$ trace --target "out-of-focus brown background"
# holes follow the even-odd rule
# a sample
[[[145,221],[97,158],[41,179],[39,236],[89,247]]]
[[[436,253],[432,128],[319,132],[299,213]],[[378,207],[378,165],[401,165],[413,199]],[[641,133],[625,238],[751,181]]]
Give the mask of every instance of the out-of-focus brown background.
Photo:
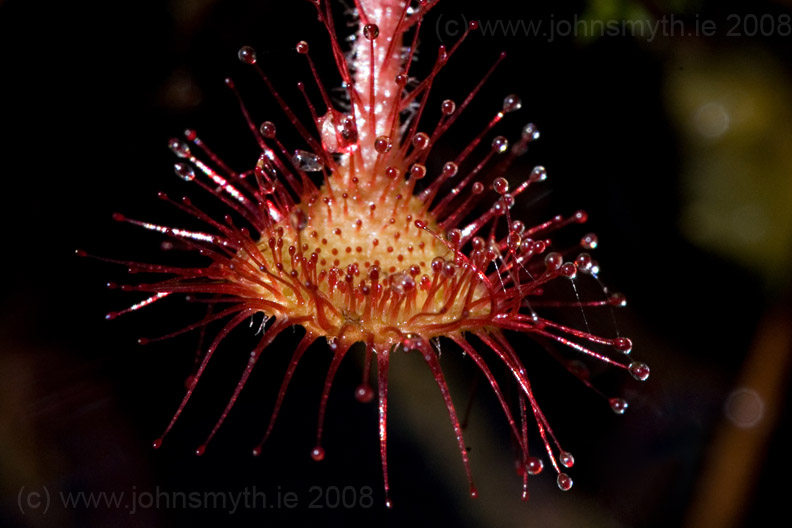
[[[530,480],[531,499],[523,504],[511,457],[514,451],[500,409],[469,363],[449,344],[442,356],[459,409],[474,395],[466,435],[480,497],[471,501],[441,398],[420,357],[401,353],[393,362],[390,451],[393,511],[383,509],[375,408],[355,403],[351,393],[359,378],[359,356],[342,365],[331,398],[326,429],[327,460],[311,462],[316,409],[329,354],[315,345],[299,368],[279,422],[261,458],[249,456],[263,431],[295,338],[279,338],[204,458],[190,454],[210,430],[244,366],[252,338],[243,332],[229,340],[162,450],[149,447],[174,412],[193,362],[196,334],[141,348],[135,339],[163,333],[199,318],[201,309],[175,301],[108,323],[103,316],[139,299],[104,287],[105,282],[129,280],[123,268],[74,257],[76,247],[110,258],[161,261],[158,238],[110,220],[114,210],[161,223],[191,223],[156,199],[156,191],[198,194],[173,177],[167,139],[192,126],[235,168],[250,167],[258,154],[222,78],[233,76],[257,119],[287,123],[254,73],[235,60],[240,45],[252,44],[285,98],[306,116],[295,83],[311,75],[292,46],[307,39],[327,85],[336,85],[323,32],[309,3],[260,1],[60,2],[6,0],[0,3],[0,153],[3,283],[0,299],[0,526],[162,526],[240,524],[266,526],[317,524],[596,527],[664,526],[713,527],[755,526],[785,512],[792,324],[789,271],[792,243],[792,15],[789,2],[644,1],[530,2],[442,2],[425,20],[417,72],[428,69],[439,41],[455,42],[454,23],[479,19],[491,29],[472,36],[435,84],[435,99],[462,100],[502,49],[510,55],[459,125],[437,149],[436,166],[464,146],[512,91],[521,95],[524,107],[498,130],[513,139],[526,121],[537,123],[543,135],[509,177],[519,182],[535,163],[547,166],[549,181],[519,201],[514,213],[533,223],[584,207],[592,221],[573,237],[595,230],[604,283],[628,296],[629,307],[616,313],[618,328],[635,342],[634,356],[653,367],[646,384],[587,362],[594,384],[632,404],[621,417],[528,341],[517,341],[546,414],[566,448],[576,456],[573,491],[559,492],[550,469]],[[298,495],[298,507],[180,507],[164,504],[175,492],[241,494],[245,491]],[[60,497],[82,493],[124,494],[118,505],[65,507]],[[590,323],[613,333],[610,315],[591,312]],[[349,490],[350,507],[326,502],[333,490]],[[368,485],[373,489],[373,506],[359,502]],[[160,507],[144,505],[159,494]]]

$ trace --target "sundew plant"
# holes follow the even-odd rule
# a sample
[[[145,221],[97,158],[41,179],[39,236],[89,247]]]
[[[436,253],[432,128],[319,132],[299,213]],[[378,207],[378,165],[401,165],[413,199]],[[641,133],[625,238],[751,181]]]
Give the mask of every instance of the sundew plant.
[[[560,445],[532,387],[530,360],[512,346],[506,333],[525,334],[572,355],[586,357],[626,371],[639,381],[648,379],[649,367],[629,358],[633,343],[617,333],[603,336],[553,320],[559,308],[592,311],[624,306],[626,300],[598,283],[598,265],[588,252],[597,246],[597,236],[586,233],[577,246],[554,250],[553,235],[588,221],[585,211],[551,217],[536,225],[527,225],[513,214],[513,205],[546,182],[547,172],[541,165],[523,174],[509,169],[539,136],[538,127],[528,122],[517,139],[497,135],[499,122],[522,108],[521,98],[508,94],[454,156],[439,160],[435,147],[502,63],[505,53],[482,65],[472,61],[468,70],[481,69],[477,79],[463,79],[465,99],[429,104],[434,82],[449,61],[461,60],[468,41],[474,39],[478,25],[472,21],[455,42],[422,51],[422,61],[432,61],[428,75],[418,78],[411,72],[424,17],[438,0],[356,0],[345,20],[337,20],[329,0],[312,0],[325,35],[308,35],[312,43],[297,41],[294,53],[308,64],[317,86],[298,85],[311,118],[302,120],[280,94],[284,85],[248,45],[241,48],[237,57],[254,71],[282,112],[274,116],[253,116],[232,79],[225,82],[238,99],[240,112],[259,148],[258,158],[241,168],[232,167],[192,130],[170,141],[177,176],[215,198],[227,212],[219,215],[194,205],[189,198],[159,197],[206,226],[202,231],[162,225],[116,213],[115,219],[155,232],[194,253],[194,265],[186,267],[120,260],[137,278],[120,289],[142,295],[133,305],[107,315],[111,319],[179,295],[209,305],[206,317],[159,340],[206,327],[220,328],[209,335],[180,405],[154,447],[158,448],[175,424],[224,339],[237,327],[256,335],[257,342],[222,414],[196,452],[201,455],[226,418],[256,365],[279,334],[296,326],[305,330],[292,355],[261,443],[252,450],[259,455],[271,431],[295,370],[314,341],[324,341],[333,353],[319,403],[316,437],[310,455],[319,462],[326,456],[322,446],[324,414],[336,371],[354,344],[363,343],[364,369],[354,395],[361,403],[376,402],[386,505],[391,505],[388,471],[388,375],[390,362],[404,353],[420,353],[444,400],[472,495],[476,494],[459,416],[441,366],[446,361],[472,361],[486,379],[500,405],[518,449],[518,469],[523,481],[523,497],[527,497],[527,476],[540,473],[548,461],[562,491],[571,489],[574,458]],[[549,283],[583,281],[597,284],[598,298],[558,299]],[[313,60],[333,60],[342,81],[340,90],[325,85]],[[292,126],[302,139],[296,144],[283,144],[279,130]],[[628,406],[624,399],[607,398],[612,411],[622,415]],[[516,384],[518,397],[507,397],[503,384]],[[529,451],[528,437],[537,433],[543,442]]]

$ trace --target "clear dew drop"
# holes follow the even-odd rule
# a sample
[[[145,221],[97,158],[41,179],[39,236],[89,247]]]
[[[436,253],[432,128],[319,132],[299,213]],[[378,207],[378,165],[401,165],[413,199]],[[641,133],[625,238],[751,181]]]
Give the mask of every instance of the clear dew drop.
[[[559,459],[561,464],[565,467],[570,468],[574,466],[575,461],[573,456],[570,452],[562,451],[559,455]]]
[[[539,166],[533,167],[530,177],[530,182],[539,182],[543,181],[547,179],[547,172],[544,166]]]
[[[298,170],[306,172],[314,172],[321,171],[324,167],[324,166],[319,156],[310,152],[297,149],[294,153],[291,160],[292,163]]]
[[[375,24],[366,24],[363,29],[363,33],[364,37],[368,40],[373,40],[377,38],[379,34],[379,27]]]
[[[508,193],[509,188],[509,184],[507,180],[502,177],[498,177],[493,181],[492,186],[493,190],[497,193],[502,195]]]
[[[309,44],[305,41],[299,41],[295,47],[296,51],[300,54],[307,54],[309,51]]]
[[[503,136],[498,136],[493,139],[492,144],[492,149],[497,153],[501,153],[505,152],[508,148],[509,143],[507,139]]]
[[[540,138],[540,133],[537,127],[534,123],[528,123],[523,127],[522,132],[522,137],[524,141],[529,142],[537,140]]]
[[[587,272],[590,271],[592,264],[592,260],[591,256],[587,253],[583,252],[578,255],[575,260],[575,263],[578,269],[583,272]]]
[[[239,49],[238,53],[238,57],[241,62],[252,65],[255,64],[257,59],[255,51],[251,46],[244,46]]]
[[[507,113],[519,110],[521,108],[522,104],[520,97],[515,94],[510,94],[504,98],[503,105],[503,112]]]
[[[557,477],[557,484],[559,488],[563,491],[567,491],[571,489],[573,485],[572,479],[567,474],[563,473],[559,473]]]
[[[647,380],[650,374],[650,370],[649,366],[644,363],[640,362],[632,362],[629,366],[629,370],[631,374],[636,380],[643,381]]]
[[[563,258],[561,254],[556,252],[551,252],[546,255],[545,260],[545,264],[548,271],[555,271],[561,268],[563,262]]]
[[[421,150],[425,149],[429,146],[430,138],[426,133],[423,132],[419,132],[414,135],[412,139],[412,143],[416,150]]]
[[[412,165],[409,172],[410,178],[415,180],[419,180],[425,177],[426,173],[426,167],[422,164],[417,163]]]
[[[573,279],[576,278],[577,272],[577,267],[573,262],[568,262],[561,265],[560,271],[561,275],[569,279]]]
[[[609,404],[613,412],[620,415],[624,414],[629,405],[627,401],[621,398],[609,398]]]
[[[269,121],[266,121],[261,124],[260,128],[260,132],[263,137],[270,139],[274,138],[276,134],[276,129],[275,124]]]
[[[617,307],[627,307],[627,302],[626,297],[621,293],[615,292],[610,295],[608,299],[608,303],[612,306]]]
[[[593,233],[589,233],[582,237],[580,244],[584,249],[590,250],[595,249],[598,245],[598,239],[597,235]]]
[[[447,178],[451,178],[455,176],[458,172],[458,166],[454,161],[450,161],[445,163],[442,170],[442,175]]]
[[[195,178],[195,173],[192,167],[188,164],[179,162],[174,165],[174,171],[177,176],[186,181],[193,181]]]
[[[181,158],[188,158],[192,155],[188,145],[182,141],[176,138],[169,139],[169,147],[174,154]]]
[[[444,115],[448,116],[454,113],[456,109],[456,104],[452,99],[447,99],[442,102],[441,107],[441,111]]]
[[[632,341],[628,338],[624,337],[620,337],[613,340],[613,347],[617,350],[625,354],[630,354],[633,346]]]
[[[526,471],[531,475],[537,475],[542,472],[544,466],[543,462],[540,458],[531,456],[527,458],[526,463]]]
[[[374,145],[375,151],[380,154],[386,153],[390,151],[392,147],[392,143],[389,137],[384,135],[376,138]]]

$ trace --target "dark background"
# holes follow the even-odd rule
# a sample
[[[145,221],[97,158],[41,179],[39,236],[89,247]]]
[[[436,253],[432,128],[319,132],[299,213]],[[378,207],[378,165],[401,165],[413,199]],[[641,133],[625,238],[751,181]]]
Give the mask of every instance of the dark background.
[[[535,164],[546,165],[551,176],[542,189],[521,199],[515,209],[530,224],[584,207],[592,221],[572,237],[594,230],[602,243],[596,254],[608,287],[627,294],[630,308],[617,312],[618,327],[635,341],[634,357],[653,366],[651,380],[642,384],[591,364],[595,383],[629,399],[632,407],[620,418],[534,346],[519,341],[545,411],[565,446],[576,455],[573,491],[560,493],[549,470],[530,480],[531,500],[520,502],[520,482],[508,462],[511,438],[489,393],[471,390],[476,375],[449,344],[446,358],[458,407],[476,392],[471,428],[478,417],[487,445],[469,443],[481,498],[468,499],[460,462],[448,467],[433,458],[439,448],[458,458],[436,388],[431,402],[420,398],[407,367],[396,373],[389,439],[393,511],[383,509],[375,407],[355,403],[351,390],[359,381],[359,357],[342,365],[331,399],[326,427],[326,461],[311,462],[316,408],[329,357],[324,345],[313,346],[298,370],[279,422],[261,458],[248,454],[260,438],[297,335],[279,337],[204,458],[192,455],[220,414],[242,368],[253,338],[238,331],[218,356],[163,449],[150,449],[178,404],[196,352],[196,334],[141,348],[135,339],[164,333],[200,318],[202,309],[174,301],[107,323],[103,314],[135,303],[139,297],[104,288],[105,282],[129,280],[122,267],[74,256],[76,247],[104,257],[158,262],[159,238],[111,220],[113,211],[170,225],[190,225],[183,215],[157,200],[156,192],[191,193],[173,174],[167,139],[193,127],[232,167],[249,167],[259,154],[222,79],[232,75],[257,119],[286,122],[255,75],[235,58],[240,45],[253,45],[284,97],[304,116],[296,81],[311,79],[293,45],[308,39],[326,85],[337,85],[312,6],[306,2],[229,1],[51,2],[0,0],[0,160],[4,281],[0,303],[0,526],[167,526],[239,523],[262,526],[299,525],[312,521],[338,525],[588,526],[756,526],[766,516],[783,511],[789,435],[787,370],[790,350],[789,239],[789,159],[773,157],[774,142],[791,136],[785,106],[730,129],[724,143],[697,141],[685,116],[685,101],[722,86],[757,101],[790,101],[790,35],[726,37],[728,15],[789,15],[782,2],[570,3],[561,8],[548,2],[444,2],[426,18],[417,72],[426,71],[434,55],[442,22],[463,14],[467,20],[662,17],[675,13],[691,24],[697,17],[717,21],[716,36],[610,37],[472,36],[434,85],[435,98],[461,101],[503,49],[510,54],[465,117],[438,148],[438,166],[482,128],[509,92],[522,95],[520,115],[506,119],[498,132],[515,139],[525,121],[537,123],[543,135],[515,170],[514,182]],[[688,213],[699,187],[695,175],[722,152],[745,153],[740,166],[709,189],[714,197],[759,188],[783,207],[760,206],[768,235],[754,246],[719,244],[718,231],[703,238]],[[67,509],[55,504],[58,491],[152,491],[238,492],[255,487],[270,499],[280,491],[299,495],[298,508],[242,509],[230,516],[224,509],[149,508],[131,515],[123,506]],[[372,507],[308,509],[313,486],[374,490]],[[757,391],[765,412],[754,427],[739,428],[726,418],[723,404],[739,387]],[[49,512],[19,507],[18,499],[45,488],[54,496]],[[438,434],[404,408],[435,409]],[[432,382],[415,357],[403,355],[425,379]],[[493,467],[476,464],[478,451],[482,459],[502,461]],[[590,316],[608,332],[609,317]],[[716,514],[737,509],[724,523]]]

